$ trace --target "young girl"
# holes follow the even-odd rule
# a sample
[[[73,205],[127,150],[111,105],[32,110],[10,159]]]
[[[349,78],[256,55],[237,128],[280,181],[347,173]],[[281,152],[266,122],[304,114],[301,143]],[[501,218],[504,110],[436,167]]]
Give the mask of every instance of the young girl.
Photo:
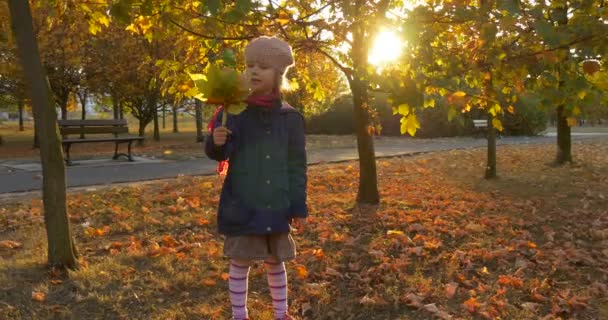
[[[286,71],[294,62],[291,47],[282,40],[272,37],[260,37],[251,41],[245,49],[246,73],[252,93],[247,100],[248,107],[239,115],[229,115],[225,127],[221,127],[221,110],[214,121],[212,136],[206,141],[205,152],[209,158],[219,161],[229,160],[229,166],[222,190],[218,212],[218,231],[225,235],[224,254],[230,258],[229,287],[233,318],[237,320],[248,319],[247,303],[248,277],[250,266],[254,260],[263,260],[266,266],[268,283],[272,297],[275,319],[292,319],[288,314],[287,291],[287,278],[284,262],[295,258],[296,250],[294,241],[290,234],[290,223],[301,229],[308,214],[306,202],[306,159],[303,117],[292,107],[282,102],[279,90]]]

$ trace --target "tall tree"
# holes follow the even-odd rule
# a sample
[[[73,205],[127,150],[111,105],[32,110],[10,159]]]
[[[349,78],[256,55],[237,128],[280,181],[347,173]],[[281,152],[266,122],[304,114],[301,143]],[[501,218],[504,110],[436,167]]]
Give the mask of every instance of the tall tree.
[[[66,200],[66,181],[64,161],[56,121],[57,116],[54,108],[49,84],[46,80],[45,71],[42,65],[34,32],[32,16],[28,1],[14,0],[9,0],[10,17],[17,44],[20,60],[28,86],[30,99],[35,110],[34,114],[40,135],[45,138],[40,140],[40,151],[43,173],[43,192],[44,212],[48,243],[48,261],[50,265],[63,268],[77,268],[76,252],[69,225]]]

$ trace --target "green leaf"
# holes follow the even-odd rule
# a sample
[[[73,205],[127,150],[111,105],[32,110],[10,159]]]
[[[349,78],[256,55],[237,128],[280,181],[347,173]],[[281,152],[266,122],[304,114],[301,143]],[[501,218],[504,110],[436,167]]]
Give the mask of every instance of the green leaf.
[[[222,53],[221,58],[224,62],[224,65],[227,67],[232,67],[230,68],[236,67],[237,63],[235,54],[233,50],[229,49],[225,49]]]
[[[226,106],[226,109],[227,113],[235,115],[237,115],[244,111],[246,109],[247,105],[244,103],[239,103],[241,104],[233,104]]]
[[[251,0],[237,0],[236,3],[236,8],[243,13],[248,13],[251,9],[253,4]]]
[[[132,0],[119,0],[111,5],[110,10],[110,15],[117,19],[120,22],[124,24],[129,24],[131,19],[130,14],[132,4]]]
[[[450,121],[451,122],[454,118],[458,116],[458,113],[454,107],[450,107],[448,111],[448,121]]]
[[[207,8],[212,15],[217,15],[219,12],[221,4],[221,1],[219,0],[207,0],[206,2]]]
[[[151,16],[153,13],[153,9],[154,9],[153,5],[152,0],[145,0],[142,2],[141,9],[141,14],[145,16]]]
[[[519,13],[520,9],[519,4],[517,0],[497,0],[498,4],[497,4],[499,9],[509,12],[509,14],[514,15]]]

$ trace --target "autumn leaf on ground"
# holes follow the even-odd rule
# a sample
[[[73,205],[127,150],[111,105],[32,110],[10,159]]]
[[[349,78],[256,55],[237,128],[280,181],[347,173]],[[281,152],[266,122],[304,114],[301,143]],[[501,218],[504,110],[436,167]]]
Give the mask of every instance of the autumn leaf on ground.
[[[216,286],[217,282],[215,280],[208,278],[204,279],[203,278],[202,284],[204,284],[206,286]]]
[[[504,285],[516,287],[522,287],[523,285],[523,280],[519,278],[511,276],[508,276],[500,275],[498,281],[499,284]]]
[[[46,300],[46,294],[43,292],[41,292],[33,291],[31,296],[32,300],[39,302],[42,302]]]
[[[447,284],[445,289],[447,298],[452,298],[455,294],[458,287],[458,283],[452,282],[448,284]]]
[[[481,305],[477,300],[475,297],[471,297],[463,303],[463,304],[467,310],[468,311],[471,313],[474,313]]]
[[[305,266],[303,265],[297,265],[295,268],[297,272],[297,277],[301,279],[304,279],[308,277],[308,272]]]
[[[15,249],[23,247],[21,246],[23,245],[19,242],[10,240],[4,240],[0,241],[0,248],[9,249]]]

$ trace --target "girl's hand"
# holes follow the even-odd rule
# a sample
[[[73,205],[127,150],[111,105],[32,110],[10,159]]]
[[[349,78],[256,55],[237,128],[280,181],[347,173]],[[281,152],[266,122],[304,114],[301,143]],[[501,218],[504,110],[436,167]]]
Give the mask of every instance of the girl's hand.
[[[226,143],[228,135],[231,134],[231,131],[225,127],[218,127],[213,130],[213,143],[217,146],[222,146]]]
[[[307,219],[305,218],[295,217],[294,219],[293,217],[292,223],[296,230],[300,231],[304,231],[306,227],[307,223]]]

